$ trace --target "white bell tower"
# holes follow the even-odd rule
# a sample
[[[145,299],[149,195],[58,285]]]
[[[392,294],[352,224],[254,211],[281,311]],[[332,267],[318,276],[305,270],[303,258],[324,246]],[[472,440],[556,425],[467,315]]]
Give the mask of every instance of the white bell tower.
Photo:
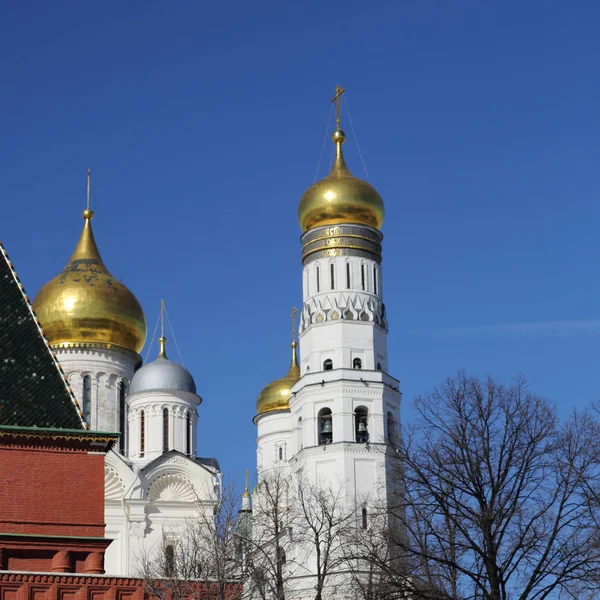
[[[385,492],[388,461],[397,461],[395,448],[399,435],[399,416],[401,396],[398,380],[388,374],[387,341],[388,326],[383,298],[381,227],[384,212],[382,199],[371,185],[351,175],[345,163],[342,150],[345,136],[340,127],[340,98],[344,90],[338,87],[334,99],[337,105],[337,128],[333,135],[336,151],[335,162],[329,175],[309,188],[300,201],[298,215],[302,229],[303,295],[300,328],[300,380],[293,386],[290,407],[296,442],[290,461],[292,468],[325,485],[343,487],[347,498],[359,504]]]

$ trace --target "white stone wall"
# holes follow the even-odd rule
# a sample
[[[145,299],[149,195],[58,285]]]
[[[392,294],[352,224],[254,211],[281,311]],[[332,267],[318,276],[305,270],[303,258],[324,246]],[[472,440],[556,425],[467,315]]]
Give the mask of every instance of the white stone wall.
[[[137,358],[131,353],[126,353],[114,348],[57,348],[55,352],[80,405],[83,410],[83,378],[88,374],[91,378],[91,419],[89,424],[92,430],[111,432],[121,432],[121,425],[119,421],[119,383],[124,380],[127,389],[133,376]]]
[[[170,390],[160,390],[132,394],[127,397],[128,415],[128,456],[136,464],[148,463],[164,453],[164,423],[163,410],[168,410],[168,450],[176,450],[184,454],[188,454],[187,447],[188,433],[190,437],[190,456],[196,456],[197,444],[197,430],[198,416],[197,409],[200,399],[197,395],[185,392]],[[143,410],[144,418],[145,436],[143,457],[141,453],[141,418]],[[188,426],[186,414],[190,415],[190,421]]]
[[[292,434],[292,418],[289,411],[272,411],[257,416],[255,420],[258,432],[257,439],[257,468],[259,476],[274,469],[283,469],[295,451]]]
[[[170,544],[177,544],[185,532],[191,520],[197,520],[200,514],[211,515],[218,502],[220,474],[201,465],[192,458],[182,456],[175,451],[164,454],[141,469],[132,468],[128,462],[114,452],[107,454],[105,474],[106,499],[105,503],[106,537],[113,540],[105,553],[105,571],[108,576],[140,576],[142,559],[154,558]]]
[[[397,447],[400,439],[400,382],[388,374],[387,345],[387,318],[383,301],[382,270],[376,261],[354,256],[312,261],[303,270],[303,304],[300,327],[300,357],[301,379],[293,386],[289,410],[272,412],[256,417],[259,478],[278,468],[291,471],[290,482],[300,476],[308,482],[340,491],[347,507],[361,519],[362,509],[373,504],[380,506],[386,502],[394,482],[388,481],[389,473],[394,471],[398,461]],[[310,574],[315,571],[315,559],[310,549],[294,548],[293,563],[302,565],[302,569],[292,575],[290,598],[314,597],[314,581]],[[345,585],[343,573],[329,579],[324,598],[345,598],[353,590]],[[330,443],[320,444],[319,412],[325,408],[331,410],[332,438]],[[357,408],[367,414],[368,439],[358,441],[356,433]],[[277,447],[285,446],[285,461],[278,460]],[[325,370],[325,360],[332,360],[332,369]]]

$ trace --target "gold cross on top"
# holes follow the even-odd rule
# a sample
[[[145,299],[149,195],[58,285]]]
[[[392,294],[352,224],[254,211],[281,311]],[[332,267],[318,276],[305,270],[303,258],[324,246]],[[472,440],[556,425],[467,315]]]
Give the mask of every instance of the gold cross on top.
[[[337,130],[341,130],[341,121],[340,117],[341,105],[341,98],[342,94],[346,91],[346,88],[342,88],[337,84],[335,96],[332,98],[331,103],[336,102],[336,126]]]
[[[291,315],[292,337],[292,341],[296,343],[296,321],[295,316],[296,318],[297,311],[296,307],[293,307]]]

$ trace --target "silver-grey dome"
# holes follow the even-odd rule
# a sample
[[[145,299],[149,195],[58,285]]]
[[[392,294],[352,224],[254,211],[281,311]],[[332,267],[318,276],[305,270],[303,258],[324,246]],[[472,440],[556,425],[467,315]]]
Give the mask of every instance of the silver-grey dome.
[[[184,367],[165,358],[159,357],[154,361],[144,366],[136,372],[130,384],[129,393],[131,394],[144,391],[163,390],[176,390],[196,394],[196,388],[195,383],[191,375]]]

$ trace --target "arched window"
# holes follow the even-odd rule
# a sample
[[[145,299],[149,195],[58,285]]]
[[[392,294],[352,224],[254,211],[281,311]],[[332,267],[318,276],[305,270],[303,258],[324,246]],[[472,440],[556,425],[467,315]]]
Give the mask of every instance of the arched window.
[[[361,289],[364,290],[366,289],[366,282],[365,269],[365,265],[363,264],[361,264]]]
[[[317,265],[316,270],[316,291],[319,292],[320,290],[320,269]]]
[[[126,434],[126,418],[125,411],[126,413],[125,396],[125,381],[121,380],[119,383],[118,390],[119,398],[118,396],[119,408],[119,430],[120,434],[119,443],[119,448],[120,454],[124,456],[126,452],[126,442],[125,438]]]
[[[84,419],[87,424],[91,426],[91,376],[86,374],[83,378],[83,398],[82,407]]]
[[[163,411],[163,452],[167,452],[169,449],[169,412],[166,407]]]
[[[145,412],[142,410],[140,414],[140,457],[144,457],[145,449]]]
[[[361,406],[355,409],[355,438],[357,443],[366,443],[369,441],[368,424],[368,408]]]
[[[318,428],[319,444],[324,445],[332,443],[333,438],[332,411],[328,408],[322,408],[318,414]]]
[[[378,292],[378,279],[377,275],[378,275],[377,271],[377,267],[378,266],[374,265],[373,270],[373,285],[374,293],[377,294]]]
[[[332,370],[333,368],[333,364],[332,359],[326,359],[323,364],[323,370],[327,371],[328,370]]]
[[[361,525],[362,529],[367,529],[368,523],[368,515],[367,508],[363,506],[361,513],[362,520]]]
[[[191,457],[191,420],[190,413],[188,410],[186,413],[186,454]]]
[[[333,262],[330,266],[330,284],[331,290],[334,290],[335,288],[335,271]]]
[[[174,547],[171,545],[167,545],[165,549],[165,577],[172,577],[175,573],[175,556]]]
[[[353,361],[353,369],[362,369],[362,360],[359,358],[354,358]]]
[[[350,264],[348,261],[346,264],[346,288],[349,289],[350,289]]]
[[[392,444],[395,439],[395,425],[393,415],[391,411],[388,411],[387,414],[386,425],[388,442]]]
[[[382,369],[382,365],[379,361],[377,364],[377,370],[381,371]]]
[[[283,447],[281,446],[279,446],[278,451],[278,460],[281,461],[283,460]]]

